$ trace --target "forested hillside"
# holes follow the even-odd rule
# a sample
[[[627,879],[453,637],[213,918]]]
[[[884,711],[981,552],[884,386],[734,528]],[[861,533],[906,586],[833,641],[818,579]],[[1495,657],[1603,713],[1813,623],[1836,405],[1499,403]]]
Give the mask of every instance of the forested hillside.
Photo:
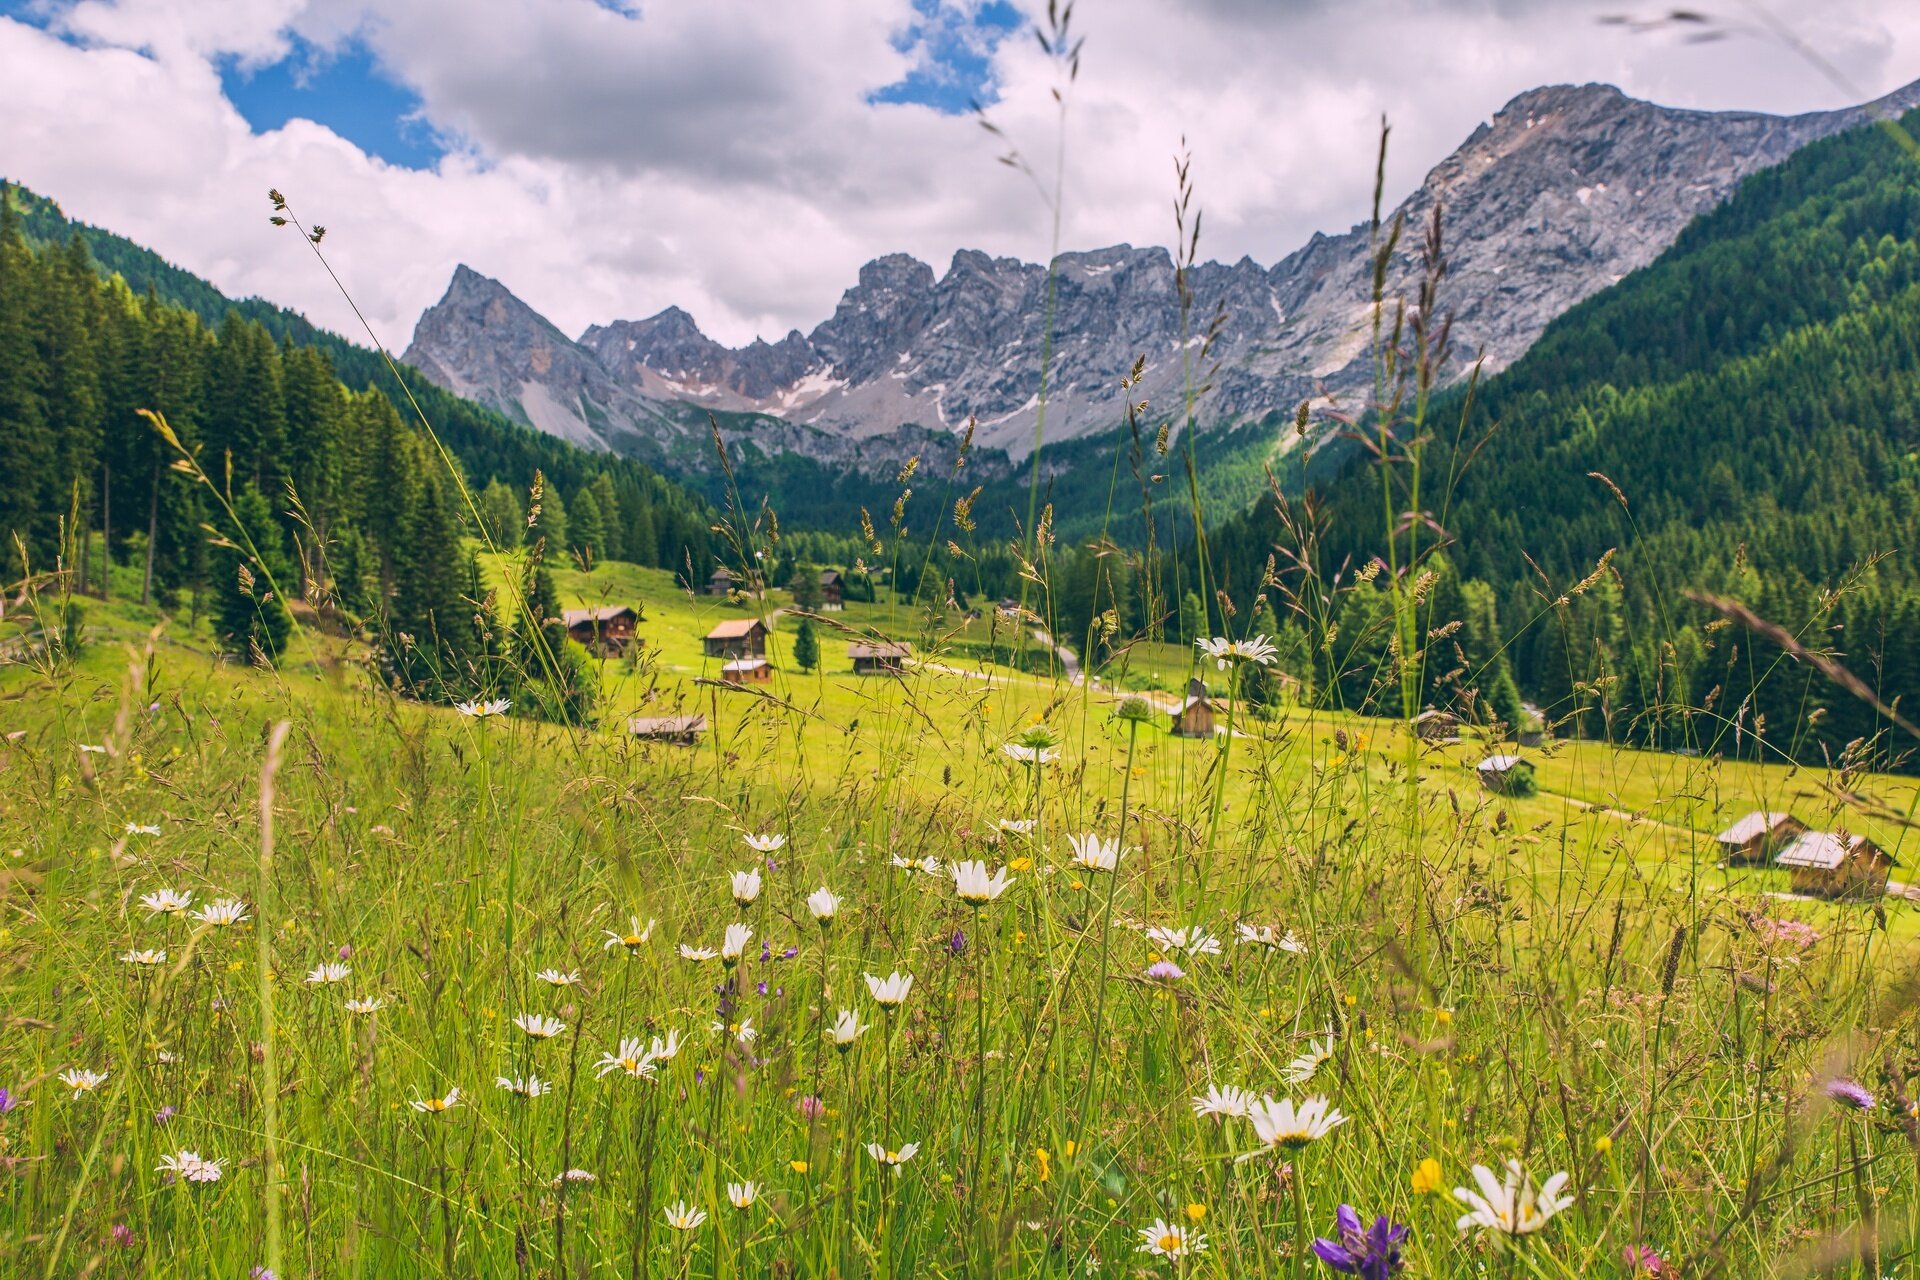
[[[421,404],[477,501],[470,507],[446,459],[418,423],[379,357],[258,302],[229,307],[208,285],[118,238],[66,225],[44,200],[0,199],[0,534],[10,582],[60,565],[80,592],[107,591],[107,559],[134,567],[142,599],[213,616],[221,637],[237,654],[265,661],[280,656],[296,600],[374,640],[395,682],[428,696],[457,696],[553,665],[530,635],[502,640],[482,611],[484,593],[466,541],[483,525],[495,543],[537,542],[552,562],[567,554],[707,572],[710,516],[705,504],[631,460],[587,453],[524,430],[421,382]],[[538,477],[539,520],[527,528]],[[162,416],[169,436],[143,410]]]
[[[1584,731],[1672,746],[1753,746],[1754,733],[1801,759],[1837,752],[1883,727],[1873,709],[1686,596],[1698,591],[1736,598],[1842,660],[1891,703],[1920,691],[1920,295],[1920,167],[1883,128],[1866,128],[1809,146],[1784,165],[1749,178],[1729,204],[1697,221],[1660,260],[1564,315],[1521,362],[1484,385],[1464,417],[1459,396],[1436,401],[1422,453],[1422,508],[1451,540],[1432,567],[1480,601],[1463,630],[1429,647],[1427,695],[1437,700],[1512,680],[1556,717],[1573,716]],[[1401,711],[1398,686],[1384,680],[1386,593],[1366,587],[1347,592],[1317,625],[1323,677],[1336,679],[1345,701]],[[1317,495],[1322,571],[1355,570],[1386,550],[1380,466],[1361,455]],[[1271,548],[1292,543],[1271,499],[1216,538],[1216,549],[1239,568],[1242,588]],[[1394,512],[1407,511],[1411,468],[1393,466]],[[1590,588],[1560,602],[1612,549],[1617,554]],[[1431,544],[1432,526],[1403,521],[1403,556],[1412,525]]]
[[[543,474],[564,505],[583,491],[612,489],[620,511],[600,513],[605,535],[596,545],[596,556],[681,568],[691,553],[698,573],[707,570],[710,515],[702,501],[635,461],[583,450],[518,425],[435,386],[404,365],[405,393],[377,352],[315,327],[302,316],[256,298],[233,301],[204,281],[121,236],[68,219],[52,201],[16,186],[7,188],[21,238],[37,255],[56,247],[70,254],[77,239],[101,276],[120,276],[127,294],[144,303],[158,301],[192,313],[202,331],[216,336],[238,331],[234,320],[246,321],[252,345],[262,332],[280,349],[315,348],[340,384],[355,391],[377,390],[410,425],[414,415],[405,395],[412,394],[476,491],[494,479],[519,491],[522,501],[536,471]],[[88,498],[103,477],[85,477]],[[42,347],[51,341],[44,333],[35,333]]]

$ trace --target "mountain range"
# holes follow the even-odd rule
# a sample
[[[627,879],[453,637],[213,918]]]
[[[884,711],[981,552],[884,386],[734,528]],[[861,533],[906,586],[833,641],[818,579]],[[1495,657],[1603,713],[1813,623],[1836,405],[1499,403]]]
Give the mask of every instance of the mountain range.
[[[828,318],[809,331],[731,349],[707,337],[684,309],[592,326],[572,340],[496,281],[460,265],[444,297],[422,315],[404,358],[441,386],[567,441],[653,459],[683,474],[712,468],[708,411],[721,415],[724,436],[770,455],[793,454],[831,469],[888,470],[909,454],[951,450],[970,422],[986,463],[1019,461],[1032,447],[1048,279],[1045,266],[961,249],[942,273],[905,254],[870,261]],[[1920,104],[1919,81],[1866,106],[1794,116],[1673,109],[1634,99],[1607,85],[1543,87],[1517,96],[1440,163],[1392,214],[1408,227],[1388,269],[1388,296],[1411,296],[1419,267],[1420,228],[1441,207],[1448,269],[1441,302],[1454,321],[1455,378],[1478,357],[1494,372],[1520,358],[1557,315],[1654,260],[1695,217],[1721,204],[1747,175],[1779,163],[1807,143]],[[1325,395],[1354,404],[1371,384],[1370,300],[1374,229],[1365,222],[1340,235],[1318,235],[1274,264],[1201,262],[1191,271],[1192,302],[1183,319],[1173,260],[1164,248],[1123,246],[1063,254],[1055,261],[1054,362],[1045,433],[1050,441],[1097,435],[1121,423],[1127,398],[1146,398],[1162,419],[1180,402],[1187,377],[1182,347],[1219,318],[1214,371],[1195,408],[1202,429],[1243,429],[1289,421],[1302,399]],[[1119,383],[1138,357],[1146,362],[1142,384],[1124,396]],[[1294,433],[1273,430],[1271,448],[1286,448]]]

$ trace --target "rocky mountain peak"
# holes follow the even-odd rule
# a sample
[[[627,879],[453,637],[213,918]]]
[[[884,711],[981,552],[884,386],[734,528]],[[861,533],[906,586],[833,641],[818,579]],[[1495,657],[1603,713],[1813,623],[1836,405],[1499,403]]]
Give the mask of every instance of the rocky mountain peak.
[[[905,438],[900,429],[955,431],[977,421],[977,441],[1020,455],[1031,446],[1050,274],[1045,266],[961,248],[943,275],[906,253],[868,261],[829,317],[811,331],[732,350],[705,336],[687,313],[671,307],[647,319],[594,326],[572,345],[496,284],[462,266],[443,301],[423,317],[408,357],[449,388],[502,403],[544,404],[519,416],[543,424],[542,413],[572,412],[575,431],[603,434],[613,418],[644,434],[686,405],[772,414],[824,438]],[[1448,272],[1440,303],[1452,315],[1457,377],[1479,356],[1494,371],[1519,357],[1557,314],[1654,259],[1692,218],[1722,202],[1745,176],[1780,161],[1804,143],[1920,102],[1920,84],[1863,107],[1793,117],[1672,109],[1630,98],[1609,84],[1543,86],[1515,96],[1481,125],[1392,212],[1410,227],[1389,270],[1389,294],[1411,296],[1420,270],[1420,227],[1442,208]],[[1219,365],[1197,410],[1201,426],[1288,421],[1302,399],[1329,394],[1351,400],[1367,393],[1371,236],[1364,223],[1340,234],[1320,234],[1268,269],[1249,259],[1194,268],[1188,338],[1225,316],[1213,354]],[[1181,403],[1187,376],[1173,260],[1165,248],[1121,245],[1062,254],[1055,263],[1048,437],[1081,435],[1119,425],[1128,399],[1146,399],[1159,414]],[[1137,359],[1145,359],[1144,380],[1124,396],[1118,384]]]

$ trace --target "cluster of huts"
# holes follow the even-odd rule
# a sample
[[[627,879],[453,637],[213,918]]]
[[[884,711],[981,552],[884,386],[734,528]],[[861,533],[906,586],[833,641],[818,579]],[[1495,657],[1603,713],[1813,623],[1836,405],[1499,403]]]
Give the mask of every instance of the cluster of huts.
[[[1727,867],[1777,866],[1788,869],[1794,892],[1833,898],[1876,898],[1886,892],[1891,869],[1899,864],[1896,858],[1866,837],[1841,830],[1813,831],[1786,812],[1752,811],[1715,837]]]

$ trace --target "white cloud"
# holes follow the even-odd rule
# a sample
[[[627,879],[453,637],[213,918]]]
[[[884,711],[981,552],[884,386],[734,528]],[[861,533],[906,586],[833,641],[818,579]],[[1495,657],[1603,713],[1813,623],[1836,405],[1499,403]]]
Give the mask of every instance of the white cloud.
[[[761,0],[650,0],[634,18],[587,0],[419,0],[371,6],[360,0],[87,0],[58,19],[72,40],[0,18],[0,63],[10,70],[9,110],[0,116],[0,172],[60,200],[72,214],[138,238],[233,293],[259,293],[350,333],[352,317],[295,237],[267,226],[266,188],[281,187],[306,219],[328,225],[327,249],[382,337],[398,349],[460,260],[497,277],[566,330],[683,305],[715,336],[733,343],[819,322],[866,259],[903,249],[941,269],[960,246],[1038,259],[1048,248],[1048,218],[1028,183],[995,162],[996,144],[969,119],[865,100],[916,65],[891,39],[912,19],[907,0],[764,4]],[[1799,111],[1841,105],[1845,96],[1779,43],[1746,36],[1704,46],[1597,26],[1612,3],[1499,0],[1186,0],[1083,0],[1075,14],[1088,40],[1069,119],[1064,248],[1170,242],[1171,154],[1186,135],[1206,215],[1203,254],[1272,263],[1317,230],[1340,231],[1366,213],[1379,116],[1394,121],[1389,197],[1396,198],[1513,94],[1541,83],[1600,80],[1675,106]],[[360,37],[389,72],[420,94],[427,121],[460,144],[430,173],[390,167],[309,121],[257,135],[221,95],[217,59],[263,64],[282,56],[295,35],[324,47]],[[1778,12],[1868,94],[1920,75],[1920,13],[1867,0],[1779,0]],[[1053,69],[1030,38],[1012,38],[994,57],[1002,100],[993,114],[1043,171],[1051,169]]]

